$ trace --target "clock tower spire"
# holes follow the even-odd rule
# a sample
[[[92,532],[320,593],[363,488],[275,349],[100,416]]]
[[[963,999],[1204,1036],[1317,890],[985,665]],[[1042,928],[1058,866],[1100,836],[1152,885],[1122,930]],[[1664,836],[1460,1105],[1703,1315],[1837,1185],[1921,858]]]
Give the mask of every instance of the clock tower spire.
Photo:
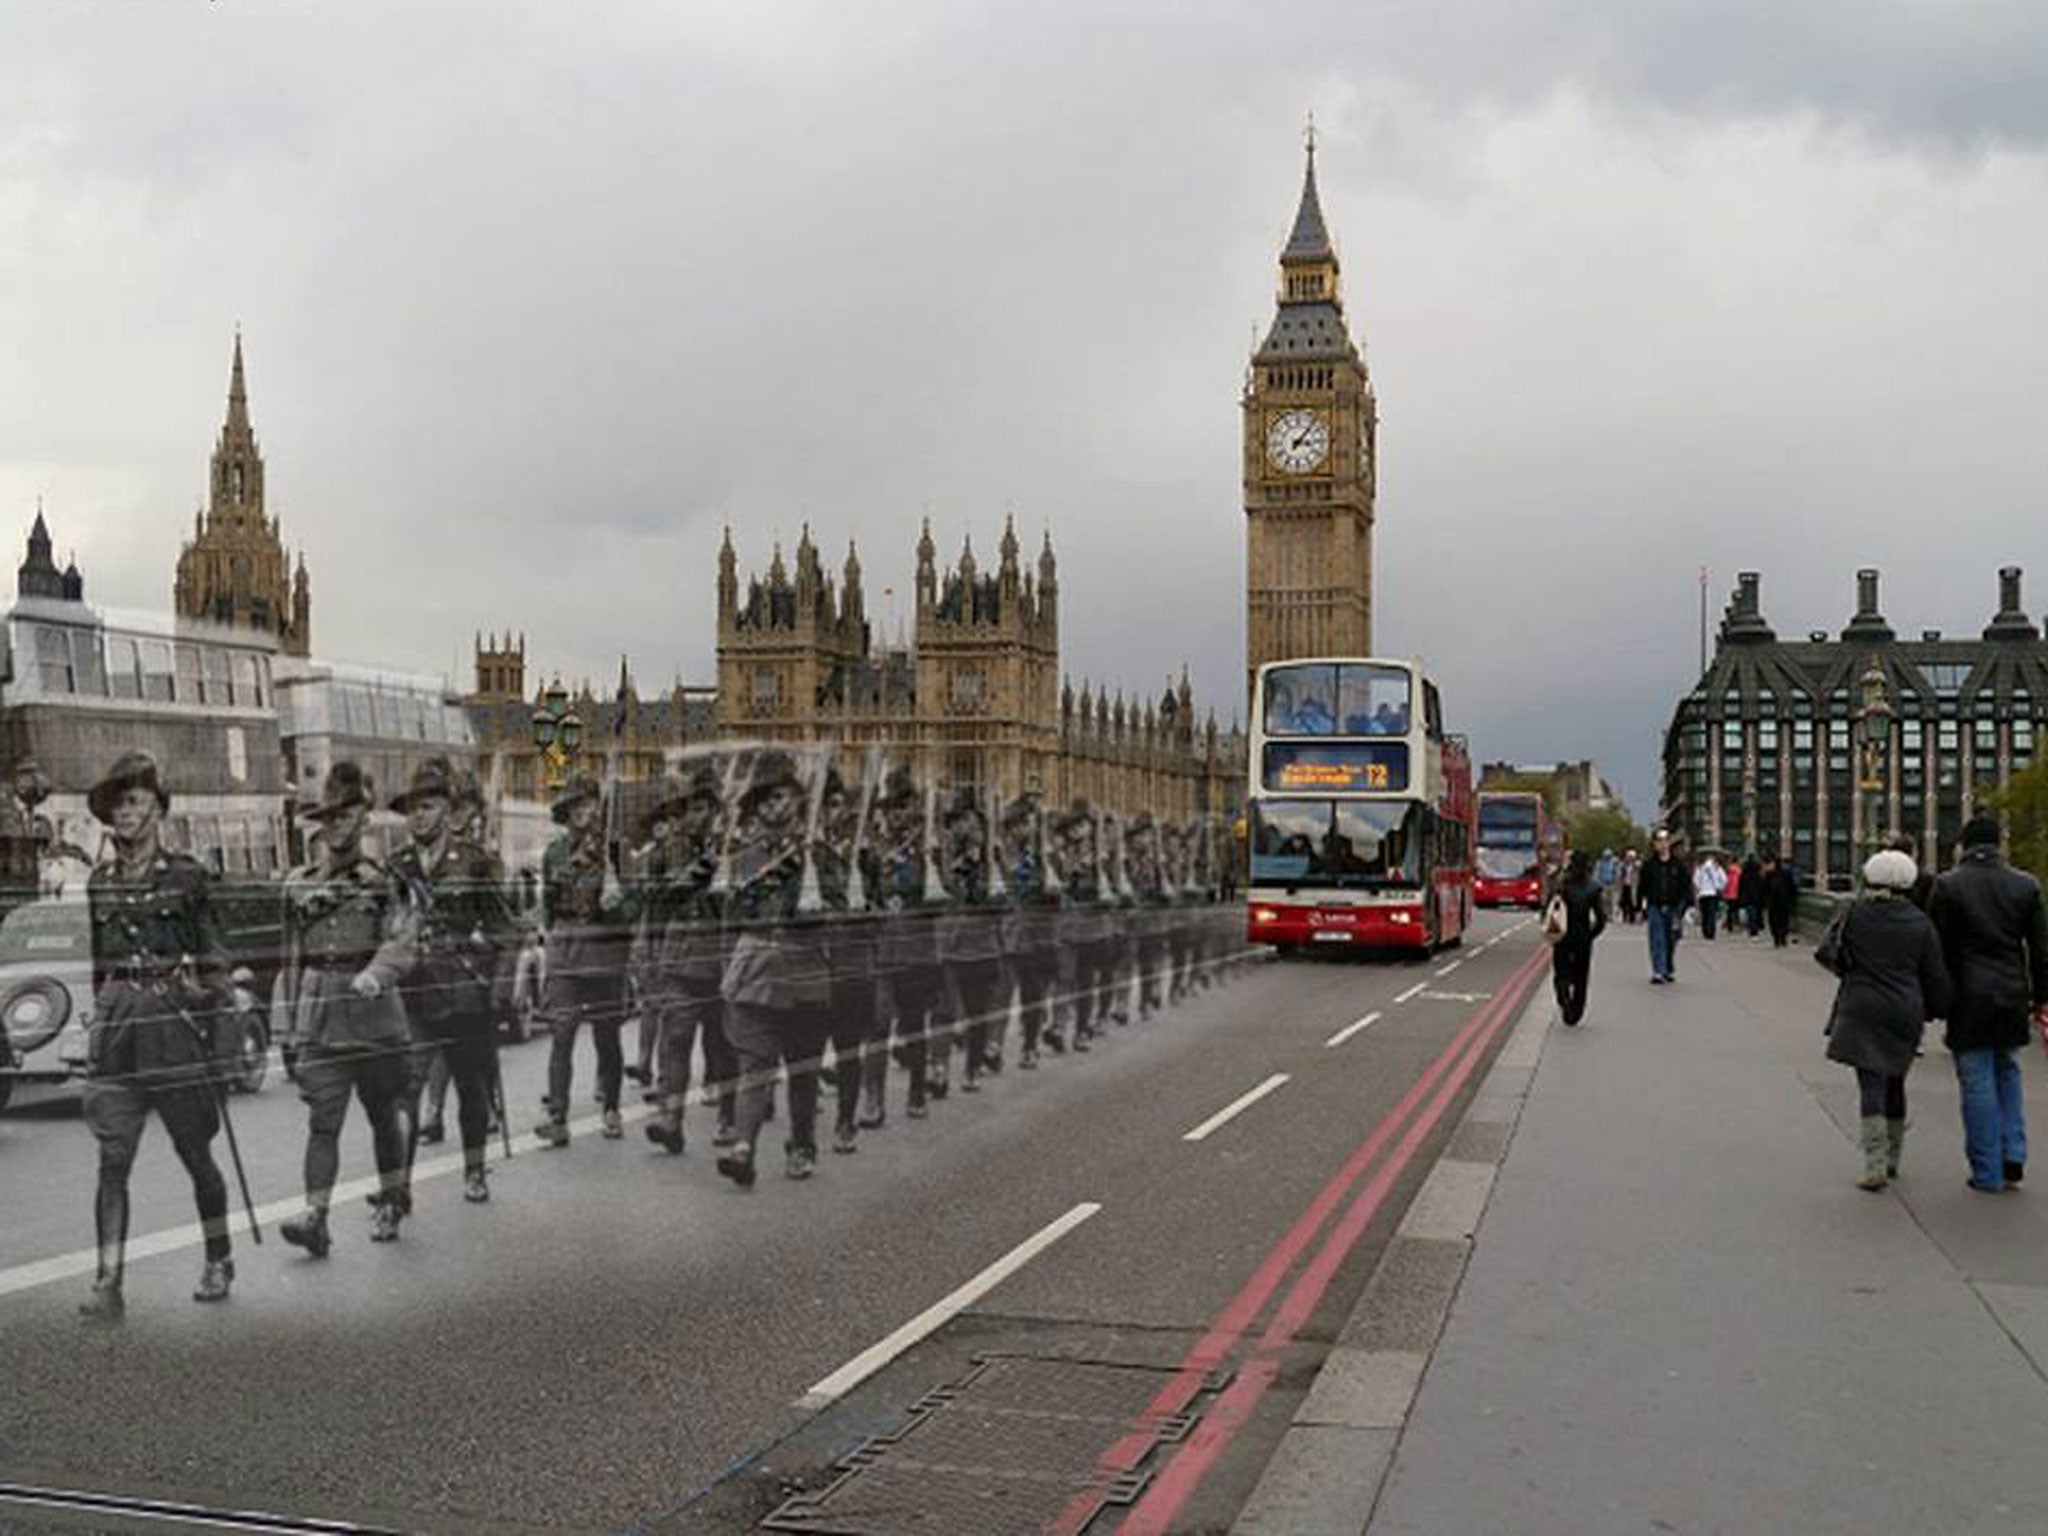
[[[1281,252],[1275,316],[1254,356],[1242,400],[1244,493],[1247,524],[1247,654],[1250,673],[1264,662],[1293,656],[1369,654],[1372,646],[1372,535],[1375,515],[1376,403],[1363,355],[1351,338],[1342,302],[1339,259],[1325,223],[1317,180],[1316,146],[1312,122],[1307,134],[1304,176],[1295,220]]]

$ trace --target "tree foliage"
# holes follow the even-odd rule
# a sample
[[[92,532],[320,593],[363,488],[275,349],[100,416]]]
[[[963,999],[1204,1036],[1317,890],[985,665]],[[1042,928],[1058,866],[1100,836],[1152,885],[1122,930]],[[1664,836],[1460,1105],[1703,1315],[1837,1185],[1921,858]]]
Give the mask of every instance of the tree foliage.
[[[1993,797],[1993,803],[2009,835],[2011,862],[2048,882],[2048,756],[2040,756],[2027,768],[2010,779],[2006,789]]]
[[[1568,829],[1571,847],[1597,859],[1603,850],[1611,849],[1618,855],[1630,848],[1646,853],[1648,846],[1648,835],[1620,809],[1603,809],[1586,810],[1571,821]]]

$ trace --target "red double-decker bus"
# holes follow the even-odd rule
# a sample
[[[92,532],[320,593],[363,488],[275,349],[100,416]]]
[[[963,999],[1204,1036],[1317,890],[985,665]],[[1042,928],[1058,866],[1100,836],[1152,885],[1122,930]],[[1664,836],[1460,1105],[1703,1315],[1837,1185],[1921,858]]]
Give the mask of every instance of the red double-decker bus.
[[[1542,796],[1536,792],[1490,791],[1477,795],[1478,807],[1474,893],[1480,907],[1521,906],[1540,909],[1545,895],[1547,866],[1563,831],[1549,815]]]
[[[1470,758],[1463,739],[1444,734],[1438,691],[1416,660],[1317,658],[1265,664],[1257,675],[1247,808],[1249,938],[1283,950],[1390,947],[1428,952],[1461,939],[1472,912],[1471,859],[1474,807]]]

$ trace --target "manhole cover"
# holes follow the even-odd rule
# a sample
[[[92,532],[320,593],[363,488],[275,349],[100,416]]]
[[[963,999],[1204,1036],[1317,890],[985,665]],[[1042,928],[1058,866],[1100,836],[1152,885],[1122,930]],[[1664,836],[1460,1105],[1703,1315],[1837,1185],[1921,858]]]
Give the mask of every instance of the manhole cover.
[[[1079,1496],[1092,1498],[1097,1507],[1131,1502],[1149,1473],[1103,1474],[1097,1467],[1102,1454],[1130,1434],[1143,1434],[1155,1444],[1183,1439],[1199,1414],[1199,1406],[1166,1416],[1147,1412],[1163,1388],[1180,1373],[1173,1367],[1026,1355],[986,1355],[960,1382],[932,1391],[911,1409],[909,1423],[892,1435],[870,1439],[838,1463],[835,1478],[823,1489],[791,1498],[767,1518],[763,1528],[819,1536],[944,1536],[1025,1536],[1041,1532]],[[1201,1383],[1202,1400],[1220,1389],[1227,1377],[1216,1375]]]

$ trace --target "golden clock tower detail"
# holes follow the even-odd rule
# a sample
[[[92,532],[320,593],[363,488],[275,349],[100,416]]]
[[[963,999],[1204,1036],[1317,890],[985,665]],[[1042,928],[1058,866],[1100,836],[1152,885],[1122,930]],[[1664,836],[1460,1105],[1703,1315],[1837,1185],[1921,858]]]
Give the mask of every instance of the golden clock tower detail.
[[[1339,288],[1339,264],[1320,209],[1312,133],[1299,209],[1281,259],[1276,316],[1251,365],[1242,402],[1244,491],[1247,526],[1247,651],[1249,668],[1290,656],[1370,654],[1372,641],[1372,544],[1376,459],[1376,403],[1363,356],[1348,334]]]

